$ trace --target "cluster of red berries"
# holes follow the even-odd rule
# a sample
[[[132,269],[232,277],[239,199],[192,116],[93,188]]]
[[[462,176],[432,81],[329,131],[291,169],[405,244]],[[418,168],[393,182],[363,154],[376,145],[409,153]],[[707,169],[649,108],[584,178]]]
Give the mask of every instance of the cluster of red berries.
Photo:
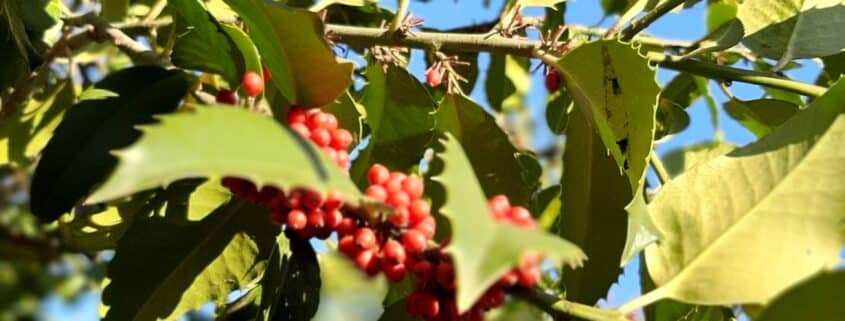
[[[429,203],[422,199],[424,188],[423,182],[419,177],[398,172],[391,172],[384,166],[376,164],[367,172],[370,185],[364,193],[372,199],[391,206],[393,211],[385,216],[377,217],[364,221],[360,221],[361,225],[356,230],[339,231],[339,250],[354,260],[357,266],[372,277],[382,271],[390,282],[397,282],[403,279],[409,267],[413,266],[419,256],[429,248],[428,244],[434,235],[436,226],[435,219],[431,216]]]
[[[421,317],[431,321],[453,321],[460,320],[479,321],[484,319],[484,314],[489,310],[502,305],[505,301],[505,289],[514,286],[530,287],[535,285],[541,277],[540,264],[543,258],[535,253],[527,253],[522,257],[518,266],[512,269],[502,276],[497,283],[490,287],[478,301],[465,313],[459,315],[455,300],[455,272],[450,256],[439,250],[430,253],[413,265],[412,270],[414,276],[417,281],[418,287],[406,300],[406,310],[409,315]],[[536,224],[528,210],[519,206],[511,206],[507,198],[503,195],[497,195],[489,200],[488,207],[495,220],[500,223],[507,224],[513,224],[522,228],[535,229]]]
[[[243,75],[242,84],[244,91],[248,96],[253,97],[257,96],[263,92],[264,88],[264,83],[269,81],[272,79],[272,75],[266,67],[262,67],[262,75],[259,75],[255,72],[248,72]],[[216,96],[216,101],[225,104],[236,105],[239,100],[235,91],[226,89],[221,89]]]
[[[353,142],[353,136],[348,130],[338,127],[338,119],[332,114],[323,112],[318,108],[307,109],[293,105],[288,111],[286,115],[286,119],[291,129],[308,139],[320,147],[324,154],[336,163],[341,169],[345,169],[349,162],[349,154],[347,150]]]

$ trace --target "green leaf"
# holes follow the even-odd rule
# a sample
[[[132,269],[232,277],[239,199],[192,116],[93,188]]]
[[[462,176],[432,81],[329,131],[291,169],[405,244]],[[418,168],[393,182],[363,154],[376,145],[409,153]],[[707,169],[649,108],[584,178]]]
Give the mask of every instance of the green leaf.
[[[589,127],[587,120],[579,109],[572,113],[572,122],[567,129],[565,152],[563,158],[563,174],[561,178],[561,213],[558,224],[559,235],[579,246],[590,259],[579,269],[564,268],[561,279],[565,285],[567,300],[593,305],[601,298],[605,297],[609,288],[616,280],[621,271],[619,263],[626,240],[626,218],[625,206],[633,199],[628,180],[618,172],[614,159],[607,153],[603,143],[593,129]]]
[[[669,152],[663,159],[665,167],[672,176],[677,176],[686,171],[692,168],[700,163],[704,163],[712,159],[728,153],[737,147],[730,143],[722,141],[713,141],[711,142],[701,143],[683,147]]]
[[[845,270],[822,272],[798,284],[773,300],[755,320],[765,321],[806,320],[833,321],[842,319],[841,292],[845,285]]]
[[[352,163],[349,176],[360,186],[366,186],[366,173],[373,164],[380,163],[390,169],[403,171],[417,165],[433,136],[435,104],[422,84],[402,67],[389,66],[386,75],[382,68],[382,64],[373,62],[367,66],[366,73],[368,83],[364,90],[361,102],[366,111],[366,119],[371,135],[367,146]]]
[[[30,191],[32,213],[47,221],[55,220],[59,215],[68,211],[111,171],[117,160],[108,151],[130,144],[139,136],[136,126],[153,122],[153,115],[170,112],[176,108],[188,88],[188,77],[180,71],[169,71],[156,67],[135,67],[111,73],[94,87],[118,93],[118,97],[81,101],[69,109],[42,153],[42,157],[35,170]]]
[[[15,115],[8,119],[0,129],[0,164],[11,163],[20,166],[25,166],[31,162],[31,158],[37,155],[45,146],[64,115],[65,110],[73,104],[75,95],[73,85],[69,80],[62,80],[53,85],[47,86],[43,91],[37,94]]]
[[[649,207],[664,238],[646,250],[646,260],[650,274],[659,288],[629,304],[629,308],[664,298],[671,298],[690,303],[716,305],[743,303],[765,303],[787,287],[823,268],[840,262],[839,254],[845,239],[841,224],[845,216],[845,187],[840,178],[845,172],[845,156],[841,152],[841,139],[845,133],[845,105],[841,104],[845,96],[845,83],[839,82],[814,101],[808,109],[800,112],[768,135],[749,145],[695,167],[665,185]],[[777,273],[772,273],[772,267],[777,267]]]
[[[567,127],[570,113],[574,105],[570,96],[563,90],[559,90],[549,95],[545,113],[547,124],[552,132],[556,134],[563,134]]]
[[[255,45],[246,33],[238,27],[227,24],[219,24],[223,31],[224,31],[240,53],[240,57],[243,58],[243,66],[238,65],[241,74],[251,71],[259,74],[263,74],[263,70],[259,53]],[[241,79],[239,78],[234,82],[229,85],[233,86],[240,83]]]
[[[661,104],[658,106],[656,114],[656,120],[655,139],[657,139],[670,135],[678,133],[686,129],[690,123],[690,118],[686,111],[677,105],[673,104],[664,104],[665,100],[661,100]]]
[[[706,53],[709,53],[724,50],[732,47],[738,44],[742,39],[744,35],[744,31],[742,23],[737,19],[731,19],[720,26],[716,29],[709,33],[702,39],[696,43],[697,48],[685,54],[683,57],[687,58]]]
[[[357,144],[362,139],[363,133],[363,122],[366,117],[366,111],[363,106],[356,101],[348,91],[343,94],[333,103],[322,108],[323,112],[334,114],[338,120],[339,127],[349,130],[352,134],[354,139],[353,145]]]
[[[746,101],[742,101],[733,99],[725,103],[724,107],[728,115],[740,122],[745,127],[758,137],[763,137],[782,124],[798,112],[799,106],[789,102],[773,99],[761,99]]]
[[[824,71],[828,76],[828,78],[834,81],[838,79],[843,75],[845,75],[845,52],[844,52],[833,55],[824,57],[821,58],[824,64]]]
[[[317,3],[308,9],[313,12],[318,12],[332,5],[337,4],[341,5],[359,7],[378,2],[378,0],[322,0]]]
[[[120,161],[112,174],[89,198],[89,202],[98,202],[165,185],[182,178],[233,176],[247,178],[259,186],[272,185],[286,190],[292,187],[306,187],[322,192],[331,190],[340,192],[355,201],[361,195],[357,189],[340,169],[323,155],[314,145],[271,119],[243,109],[213,105],[196,107],[194,112],[177,114],[161,117],[161,124],[141,127],[144,135],[134,144],[115,153]],[[174,144],[173,137],[179,137],[180,141]]]
[[[262,281],[261,313],[258,318],[259,321],[290,321],[309,320],[317,313],[320,302],[320,292],[322,285],[319,266],[316,254],[310,243],[297,237],[287,237],[280,235],[277,239],[277,245],[271,257],[268,269]]]
[[[708,33],[712,32],[726,23],[730,22],[736,17],[738,9],[738,4],[726,1],[720,1],[718,2],[709,3],[707,9],[706,24]]]
[[[601,0],[601,5],[605,15],[607,16],[617,14],[615,15],[620,15],[626,11],[626,9],[630,7],[635,1],[623,0]]]
[[[497,111],[508,110],[514,110],[523,108],[525,97],[530,89],[530,76],[528,72],[529,62],[527,58],[514,57],[510,55],[494,53],[490,55],[490,64],[487,71],[487,77],[485,83],[487,98],[491,108]]]
[[[101,0],[101,7],[100,16],[110,22],[117,22],[123,20],[126,16],[128,12],[129,6],[129,0]]]
[[[387,292],[388,285],[385,278],[369,278],[349,259],[338,252],[320,253],[320,268],[322,283],[322,289],[320,297],[320,307],[313,319],[320,321],[333,321],[337,320],[354,321],[368,321],[377,320],[382,312],[382,300]],[[410,284],[416,286],[409,276]]]
[[[487,198],[500,194],[506,195],[513,204],[527,206],[535,190],[534,186],[523,183],[522,168],[516,157],[518,152],[511,143],[507,135],[496,123],[494,118],[473,101],[463,95],[446,95],[440,103],[435,116],[438,130],[442,132],[449,132],[460,143],[464,150]]]
[[[445,250],[452,255],[456,267],[457,291],[457,307],[460,312],[468,310],[476,300],[508,270],[517,264],[522,254],[528,251],[537,251],[545,253],[551,260],[574,266],[580,265],[586,258],[583,252],[576,246],[560,238],[543,232],[521,229],[514,226],[496,223],[488,211],[484,194],[471,168],[470,161],[464,153],[457,139],[447,132],[442,142],[444,150],[438,157],[444,163],[442,173],[432,179],[442,185],[446,192],[446,201],[439,211],[450,220],[452,232],[451,244]]]
[[[579,110],[586,115],[586,121],[596,130],[615,161],[620,171],[625,173],[629,181],[632,201],[627,208],[629,215],[628,239],[623,253],[622,262],[626,262],[631,258],[643,247],[657,238],[656,232],[653,228],[641,192],[643,187],[648,158],[651,153],[655,128],[655,110],[660,89],[655,80],[655,70],[649,66],[648,61],[629,45],[613,40],[600,40],[580,46],[560,59],[555,65],[565,81],[568,91]]]
[[[747,0],[740,5],[737,15],[745,27],[745,38],[743,43],[755,52],[764,57],[779,60],[781,66],[792,59],[817,57],[835,54],[845,48],[845,38],[841,37],[837,31],[845,27],[845,7],[840,1],[796,0]]]
[[[347,62],[340,63],[325,41],[323,27],[318,16],[306,10],[292,9],[273,3],[256,0],[225,0],[240,16],[250,32],[250,36],[262,55],[263,61],[273,76],[273,83],[289,103],[307,107],[320,107],[331,103],[352,84],[351,74],[354,64]]]
[[[177,27],[178,37],[175,43],[171,57],[173,64],[181,68],[197,70],[219,74],[233,87],[240,84],[244,71],[243,58],[238,50],[218,23],[206,10],[198,0],[170,1],[168,4],[174,13],[174,19]]]
[[[109,306],[104,320],[175,320],[185,313],[211,301],[223,304],[231,291],[243,288],[258,278],[265,267],[266,259],[270,254],[273,237],[278,230],[269,220],[269,214],[266,209],[239,201],[235,201],[219,208],[200,222],[174,224],[166,218],[154,217],[136,221],[119,242],[114,259],[109,263],[108,274],[110,282],[103,292],[103,304]]]

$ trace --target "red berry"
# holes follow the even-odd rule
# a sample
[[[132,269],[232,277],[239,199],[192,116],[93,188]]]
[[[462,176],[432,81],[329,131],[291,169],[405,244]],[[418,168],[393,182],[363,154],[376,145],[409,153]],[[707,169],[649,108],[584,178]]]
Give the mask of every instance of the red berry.
[[[287,226],[294,230],[301,230],[306,226],[308,222],[306,214],[300,210],[296,209],[290,211],[287,216]]]
[[[407,227],[409,223],[409,215],[407,209],[403,208],[397,208],[389,217],[390,222],[393,226],[402,228],[403,227]]]
[[[289,124],[301,123],[305,123],[307,119],[306,111],[304,108],[297,106],[291,106],[286,114],[286,119]]]
[[[492,309],[500,306],[504,303],[505,299],[505,292],[502,286],[494,286],[489,289],[486,292],[481,298],[480,302],[484,308]]]
[[[216,100],[218,103],[234,105],[237,104],[237,100],[238,100],[236,93],[233,91],[224,89],[219,91],[216,97]]]
[[[402,236],[402,243],[408,253],[417,254],[422,252],[426,249],[427,237],[421,232],[413,229],[405,232]]]
[[[557,91],[560,85],[561,78],[559,73],[555,70],[550,68],[545,77],[545,86],[548,91],[551,92]]]
[[[413,292],[407,297],[405,305],[407,314],[412,317],[417,317],[421,315],[421,313],[419,310],[419,296],[422,294],[416,291]]]
[[[319,229],[318,229],[315,234],[316,237],[321,240],[325,240],[329,238],[330,237],[333,230],[324,227]]]
[[[275,225],[281,225],[285,223],[286,219],[283,213],[275,211],[273,211],[270,218],[272,223]]]
[[[356,244],[360,249],[372,249],[376,247],[377,243],[376,236],[372,229],[366,227],[362,227],[355,231],[354,235]]]
[[[403,279],[406,272],[406,268],[404,264],[400,263],[395,264],[389,264],[383,265],[383,271],[385,275],[389,282],[394,283],[401,281]]]
[[[465,317],[465,321],[484,321],[485,310],[479,307],[474,307],[467,312]]]
[[[357,252],[355,256],[355,262],[358,267],[363,270],[368,272],[368,271],[372,270],[374,266],[378,266],[379,264],[378,259],[376,255],[376,251],[373,249],[369,249],[367,250],[362,250]]]
[[[517,273],[518,277],[517,283],[521,286],[526,287],[531,287],[535,285],[539,281],[541,277],[541,272],[539,266],[535,266],[527,269],[521,270]]]
[[[310,137],[311,133],[310,129],[303,123],[293,123],[289,126],[293,131],[297,133],[301,136],[306,138]]]
[[[270,200],[267,206],[269,208],[273,211],[280,212],[285,211],[283,210],[289,209],[287,197],[284,193],[280,192]]]
[[[488,208],[490,211],[492,216],[498,220],[506,216],[511,206],[506,196],[501,194],[493,197],[488,201]]]
[[[413,226],[413,230],[420,232],[426,239],[432,239],[436,232],[436,222],[433,216],[429,216]]]
[[[272,75],[268,68],[266,66],[262,66],[262,70],[263,78],[265,82],[268,82],[272,80]]]
[[[411,175],[402,181],[402,187],[405,193],[409,195],[411,199],[415,200],[422,197],[424,191],[424,187],[422,182],[420,178],[415,175]]]
[[[337,192],[329,192],[326,196],[325,201],[323,205],[325,209],[330,210],[334,209],[338,209],[342,207],[344,202],[344,198],[342,194]]]
[[[384,186],[388,193],[389,194],[404,193],[401,186],[402,180],[400,179],[396,179],[390,178],[384,185]]]
[[[328,146],[331,142],[331,135],[330,131],[324,128],[318,127],[311,130],[310,140],[320,147],[324,147]]]
[[[410,197],[406,193],[399,191],[400,192],[390,193],[387,198],[387,203],[395,208],[406,208],[410,203]]]
[[[507,214],[507,217],[513,222],[521,225],[527,222],[533,222],[533,218],[530,213],[526,208],[519,206],[515,206],[510,209]]]
[[[354,219],[350,217],[344,217],[338,225],[337,228],[337,232],[342,236],[350,235],[354,233],[356,228],[357,228],[357,225]]]
[[[325,156],[331,160],[336,163],[337,153],[337,151],[336,150],[329,147],[322,147],[321,150]]]
[[[307,216],[307,220],[308,226],[315,228],[322,228],[325,224],[324,220],[323,219],[324,216],[322,211],[318,209],[315,209],[308,212]]]
[[[343,218],[341,212],[337,210],[324,210],[323,213],[323,222],[326,229],[332,230],[336,229],[339,225]]]
[[[430,212],[431,208],[429,203],[423,200],[418,199],[412,202],[409,207],[409,218],[410,224],[415,225],[431,215]]]
[[[357,246],[355,242],[354,236],[350,235],[347,235],[340,238],[338,242],[338,250],[342,253],[346,255],[351,257],[355,255],[358,250]]]
[[[442,79],[443,75],[442,70],[439,68],[429,68],[425,73],[426,78],[426,82],[432,87],[437,87],[442,83]]]
[[[301,197],[301,205],[306,207],[310,209],[316,209],[321,207],[323,203],[323,198],[321,194],[315,191],[303,190]]]
[[[514,269],[511,270],[507,272],[499,279],[498,284],[499,285],[503,287],[509,287],[513,286],[517,283],[519,279],[519,275],[518,270]]]
[[[345,150],[339,150],[336,152],[336,156],[335,161],[338,166],[342,168],[346,168],[349,162],[349,153]]]
[[[435,271],[435,278],[436,282],[445,288],[450,289],[455,289],[455,276],[453,264],[445,262],[438,265]]]
[[[264,82],[263,78],[254,72],[247,72],[243,77],[242,81],[243,89],[249,96],[254,97],[260,94],[264,89]]]
[[[400,243],[396,241],[391,239],[386,242],[382,248],[382,252],[384,259],[391,263],[397,264],[405,262],[406,256],[405,250]]]
[[[431,295],[426,293],[419,296],[417,300],[417,309],[420,315],[430,319],[438,315],[440,311],[440,307],[437,298]]]
[[[386,183],[389,178],[390,174],[389,170],[381,164],[375,164],[369,169],[368,174],[368,180],[371,185],[380,185]]]
[[[318,111],[318,112],[310,114],[306,122],[309,128],[313,130],[317,128],[321,128],[326,129],[326,125],[328,121],[328,117],[325,113]]]
[[[365,192],[366,196],[367,196],[375,200],[380,202],[384,202],[386,200],[387,196],[387,192],[382,186],[378,185],[372,185],[366,188]]]
[[[336,149],[343,150],[347,149],[353,142],[353,138],[352,134],[348,131],[344,129],[340,128],[335,129],[331,130],[331,147]]]
[[[432,264],[428,261],[424,260],[416,263],[413,267],[413,272],[415,276],[419,282],[423,283],[427,282],[431,280],[434,274],[434,270]]]
[[[329,130],[333,130],[338,129],[338,122],[337,117],[330,113],[324,113],[325,115],[325,122],[323,128],[325,128]]]

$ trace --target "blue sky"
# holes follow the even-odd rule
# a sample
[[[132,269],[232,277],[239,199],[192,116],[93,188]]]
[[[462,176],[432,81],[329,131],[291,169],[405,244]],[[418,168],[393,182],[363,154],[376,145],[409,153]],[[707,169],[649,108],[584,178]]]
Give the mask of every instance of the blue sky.
[[[460,0],[456,1],[442,0],[425,3],[412,0],[410,9],[413,14],[425,19],[426,26],[443,29],[490,21],[498,16],[503,0],[493,0],[489,7],[485,8],[480,1]],[[695,40],[705,35],[705,1],[692,8],[665,16],[650,27],[647,32],[659,37],[688,40]],[[66,302],[57,296],[51,296],[46,301],[40,319],[49,320],[87,321],[97,319],[98,294],[88,292],[74,302]],[[716,131],[712,125],[708,109],[702,99],[688,109],[692,121],[689,128],[656,148],[662,156],[673,149],[693,143],[712,140]],[[532,75],[532,87],[527,99],[527,108],[531,109],[536,128],[534,142],[540,148],[556,143],[557,137],[551,134],[543,117],[546,97],[541,71]],[[566,17],[568,23],[594,25],[602,19],[602,12],[598,0],[569,1]],[[639,289],[637,271],[640,262],[636,260],[626,267],[625,274],[611,292],[610,305],[616,306],[638,295]],[[725,140],[741,145],[753,140],[754,136],[720,110],[720,129]],[[801,68],[787,72],[792,77],[807,82],[814,82],[819,70],[818,63],[803,60]],[[482,105],[487,105],[484,89],[485,69],[489,59],[488,54],[480,54],[479,61],[482,71],[471,97]],[[758,87],[734,82],[730,90],[740,99],[752,99],[762,97],[762,92]],[[409,68],[414,75],[422,78],[425,65],[422,52],[415,49]],[[658,81],[665,85],[676,73],[671,71],[659,70]],[[728,100],[712,81],[709,88],[719,103]],[[524,15],[543,15],[543,9],[529,8]],[[389,0],[381,4],[391,9],[395,8],[395,3]],[[608,18],[602,26],[608,27],[616,18]]]

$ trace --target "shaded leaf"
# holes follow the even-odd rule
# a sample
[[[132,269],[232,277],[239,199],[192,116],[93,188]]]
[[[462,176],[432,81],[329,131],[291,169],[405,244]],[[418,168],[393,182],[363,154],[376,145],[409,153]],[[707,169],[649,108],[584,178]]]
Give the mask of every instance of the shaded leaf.
[[[773,99],[762,99],[746,101],[741,101],[736,99],[732,99],[724,104],[726,112],[758,137],[763,137],[779,126],[797,113],[800,107],[789,102]]]
[[[308,241],[293,237],[278,236],[275,252],[271,257],[269,265],[262,284],[261,314],[258,319],[262,321],[287,321],[310,320],[317,312],[320,302],[320,292],[322,285],[320,274],[320,269],[314,249]],[[285,245],[290,247],[285,249]]]
[[[259,186],[271,185],[284,189],[295,187],[304,187],[323,192],[332,190],[340,192],[355,201],[360,194],[357,189],[334,163],[326,158],[316,147],[288,129],[281,126],[271,119],[243,109],[212,105],[196,107],[194,112],[177,114],[161,117],[161,124],[142,127],[144,135],[134,144],[115,153],[120,160],[116,169],[89,199],[89,202],[98,202],[165,185],[182,178],[235,176],[249,179]],[[173,144],[172,137],[180,137],[180,144]]]
[[[494,221],[486,206],[486,199],[476,177],[472,173],[471,166],[458,141],[451,134],[447,133],[442,141],[444,151],[437,157],[443,164],[443,172],[433,178],[446,190],[446,200],[440,211],[451,223],[452,234],[451,243],[445,250],[452,255],[456,269],[456,277],[458,284],[456,292],[457,306],[460,312],[466,311],[506,271],[517,264],[522,254],[529,250],[542,252],[553,261],[575,266],[580,265],[586,257],[578,247],[560,238],[541,232],[522,229],[511,225],[499,224]]]
[[[34,174],[30,192],[32,213],[47,221],[55,220],[59,215],[68,211],[111,171],[117,160],[110,154],[110,150],[128,145],[140,135],[135,126],[153,122],[153,115],[170,112],[176,108],[188,88],[188,77],[179,71],[169,71],[156,67],[134,67],[111,73],[94,87],[118,93],[117,97],[81,101],[69,109],[45,148]]]
[[[699,164],[706,162],[712,159],[726,154],[737,147],[730,143],[722,141],[714,141],[696,144],[673,150],[668,153],[662,158],[666,169],[672,176],[677,176]]]
[[[565,132],[569,119],[569,115],[573,107],[572,98],[562,89],[550,94],[549,95],[545,114],[547,123],[551,131],[556,134],[562,134]]]
[[[101,0],[101,7],[100,16],[110,22],[117,22],[123,20],[126,16],[128,12],[129,6],[129,0]]]
[[[508,109],[519,109],[523,107],[524,100],[530,88],[530,76],[528,72],[529,60],[525,58],[520,58],[509,55],[493,53],[490,56],[490,64],[488,68],[485,83],[486,94],[490,107],[496,111],[500,111]]]
[[[177,27],[178,37],[173,48],[171,59],[174,65],[187,69],[199,70],[219,74],[233,87],[240,84],[244,71],[243,58],[238,50],[211,14],[207,12],[199,0],[169,1],[168,5],[173,10],[175,23]]]
[[[657,108],[656,117],[655,140],[670,135],[678,133],[686,129],[690,123],[690,118],[688,113],[684,109],[673,104],[665,104],[661,103]]]
[[[273,83],[288,102],[306,107],[320,107],[332,103],[352,82],[351,74],[354,66],[348,62],[339,62],[323,38],[323,27],[318,16],[306,10],[292,9],[273,3],[256,0],[225,0],[233,10],[239,14],[250,32],[250,36],[262,55],[262,59],[273,76]]]
[[[744,35],[744,31],[742,23],[737,19],[732,19],[722,24],[716,29],[709,33],[702,39],[696,43],[697,48],[685,54],[683,57],[687,58],[706,53],[709,53],[724,50],[732,47],[738,44],[742,39]]]
[[[581,269],[564,268],[562,278],[568,300],[593,305],[601,298],[605,297],[610,287],[616,280],[621,271],[619,264],[626,238],[627,215],[624,207],[633,199],[628,180],[620,174],[612,157],[608,155],[604,146],[597,134],[590,128],[581,110],[575,110],[572,115],[572,121],[566,132],[566,144],[563,159],[563,174],[561,178],[561,214],[557,223],[559,235],[579,246],[589,258]]]
[[[464,150],[487,198],[500,194],[506,195],[513,204],[527,206],[534,191],[534,186],[524,183],[522,175],[523,171],[521,166],[517,159],[517,150],[511,143],[507,135],[496,123],[494,118],[469,98],[459,95],[446,95],[440,103],[435,116],[438,131],[449,132],[460,143]]]
[[[366,111],[363,106],[356,101],[348,91],[343,94],[333,103],[322,108],[323,112],[331,113],[337,117],[340,128],[344,128],[348,130],[352,133],[354,140],[353,145],[357,143],[362,139],[363,133],[363,122],[366,117]]]
[[[115,256],[109,265],[108,274],[110,282],[103,292],[103,304],[109,306],[104,320],[175,320],[186,312],[197,308],[209,301],[224,303],[230,291],[244,287],[258,278],[265,266],[265,260],[270,254],[273,236],[278,230],[269,220],[269,214],[266,209],[239,201],[235,201],[219,208],[200,222],[184,224],[174,224],[161,217],[153,217],[136,221],[119,242]]]
[[[765,303],[787,287],[825,267],[838,263],[845,236],[841,227],[845,211],[845,186],[839,178],[845,173],[845,155],[841,152],[840,143],[845,131],[845,105],[840,104],[845,97],[845,84],[837,83],[808,107],[769,134],[756,142],[693,168],[665,185],[649,207],[665,239],[646,250],[646,260],[650,274],[659,288],[636,300],[628,306],[637,306],[663,298],[672,298],[691,303],[703,304]],[[777,273],[772,273],[772,266],[778,266]]]
[[[755,320],[766,321],[799,320],[799,319],[825,321],[842,320],[841,301],[842,288],[845,288],[845,270],[823,272],[801,282],[773,300]]]
[[[370,63],[366,70],[367,84],[360,102],[366,110],[366,121],[370,131],[370,138],[367,146],[352,163],[349,176],[360,186],[366,186],[366,173],[373,164],[379,163],[394,171],[403,171],[417,165],[433,135],[435,104],[422,84],[402,67],[389,66],[386,75],[380,63]]]
[[[821,57],[824,65],[824,71],[832,81],[839,79],[843,75],[845,75],[845,51],[831,56]]]
[[[779,60],[781,66],[792,59],[817,57],[835,54],[845,48],[845,38],[839,36],[839,31],[845,28],[845,6],[841,1],[797,0],[749,0],[743,2],[739,7],[737,16],[742,22],[745,28],[745,38],[742,42],[755,52],[764,57]]]

